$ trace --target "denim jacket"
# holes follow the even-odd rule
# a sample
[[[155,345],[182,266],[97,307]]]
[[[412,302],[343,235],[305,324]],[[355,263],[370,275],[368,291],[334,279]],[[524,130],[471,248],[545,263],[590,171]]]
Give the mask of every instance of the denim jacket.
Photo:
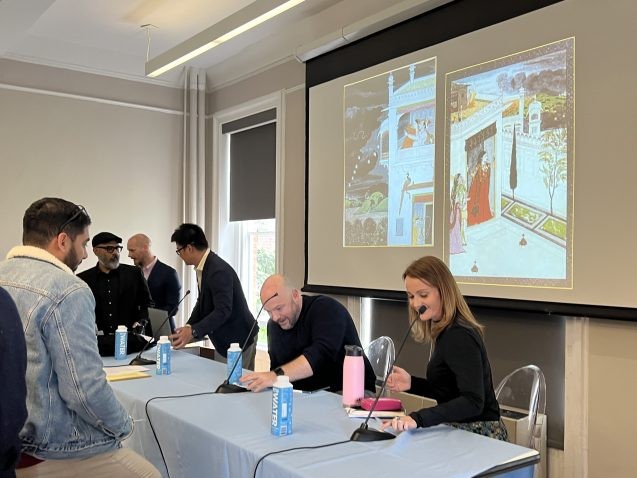
[[[27,402],[28,418],[20,433],[22,451],[43,459],[60,459],[89,457],[119,448],[122,440],[132,433],[133,421],[120,403],[106,380],[102,361],[98,353],[95,329],[95,302],[91,291],[84,281],[76,277],[68,267],[44,249],[30,246],[17,246],[12,249],[0,266],[0,284],[12,297],[17,307],[24,327],[27,349]]]

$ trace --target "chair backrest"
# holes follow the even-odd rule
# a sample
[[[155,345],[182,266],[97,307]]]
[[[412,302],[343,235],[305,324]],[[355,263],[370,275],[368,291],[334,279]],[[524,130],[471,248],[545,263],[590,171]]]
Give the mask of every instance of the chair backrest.
[[[528,428],[527,430],[529,439],[527,446],[535,449],[539,451],[539,444],[541,431],[541,427],[538,423],[538,414],[545,414],[546,389],[545,378],[540,368],[534,365],[528,365],[517,369],[506,376],[499,384],[495,391],[496,397],[500,406],[521,410],[528,411]]]
[[[376,384],[379,388],[381,386],[395,358],[395,349],[393,341],[390,337],[385,336],[381,336],[371,342],[365,351],[376,376]],[[389,392],[385,390],[384,395],[387,395]]]

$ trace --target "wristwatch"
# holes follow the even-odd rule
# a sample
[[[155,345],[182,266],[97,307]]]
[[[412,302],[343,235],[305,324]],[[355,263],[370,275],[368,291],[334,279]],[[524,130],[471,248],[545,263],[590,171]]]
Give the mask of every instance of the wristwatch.
[[[284,370],[280,367],[278,367],[273,370],[276,375],[279,376],[285,375],[285,374]]]
[[[197,331],[192,326],[188,325],[191,329],[191,334],[193,339],[199,339]]]

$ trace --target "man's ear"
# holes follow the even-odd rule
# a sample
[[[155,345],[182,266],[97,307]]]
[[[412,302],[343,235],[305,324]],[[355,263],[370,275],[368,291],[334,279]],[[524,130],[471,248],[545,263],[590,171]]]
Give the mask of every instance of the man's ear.
[[[54,244],[57,249],[61,251],[66,252],[67,249],[72,242],[70,237],[69,237],[67,233],[63,232],[59,234],[58,234],[54,240]]]
[[[57,258],[61,260],[65,257],[68,251],[72,245],[71,239],[66,233],[62,232],[50,240],[47,247],[45,249],[50,253]]]

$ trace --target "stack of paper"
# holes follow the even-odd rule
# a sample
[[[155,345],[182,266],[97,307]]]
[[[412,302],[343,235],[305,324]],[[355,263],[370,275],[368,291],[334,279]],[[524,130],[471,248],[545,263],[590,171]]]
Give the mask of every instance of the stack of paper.
[[[123,380],[127,380],[141,378],[148,378],[151,376],[148,372],[148,368],[137,365],[129,365],[125,366],[103,367],[106,374],[107,381],[111,382]]]

